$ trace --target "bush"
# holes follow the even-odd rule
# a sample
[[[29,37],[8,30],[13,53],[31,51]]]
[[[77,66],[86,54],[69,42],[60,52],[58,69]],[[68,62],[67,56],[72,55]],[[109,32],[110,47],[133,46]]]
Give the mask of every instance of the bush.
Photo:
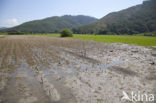
[[[71,31],[68,29],[63,29],[60,33],[62,38],[63,37],[72,37],[73,35],[72,31]]]
[[[20,32],[16,31],[18,32],[8,32],[8,35],[21,35],[25,33]]]
[[[156,32],[150,32],[148,33],[144,33],[144,36],[156,36]]]

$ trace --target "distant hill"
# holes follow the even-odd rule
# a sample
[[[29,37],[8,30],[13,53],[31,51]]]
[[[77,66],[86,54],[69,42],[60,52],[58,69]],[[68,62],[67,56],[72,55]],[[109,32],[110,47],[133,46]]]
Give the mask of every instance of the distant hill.
[[[76,33],[80,33],[85,34],[85,33],[94,34],[133,34],[138,33],[151,32],[156,31],[156,0],[147,0],[142,3],[142,4],[134,6],[124,10],[122,10],[118,12],[114,12],[107,15],[96,22],[88,25],[77,27],[79,28],[75,28],[72,30]]]
[[[36,20],[24,23],[20,25],[15,27],[2,30],[2,31],[9,32],[18,32],[16,31],[20,32],[33,33],[55,33],[60,32],[61,29],[66,28],[72,29],[72,28],[88,24],[92,23],[96,21],[97,21],[97,19],[93,17],[80,15],[76,16],[67,15],[59,17],[57,16],[51,17],[40,20]]]
[[[6,29],[6,27],[0,27],[0,30]]]

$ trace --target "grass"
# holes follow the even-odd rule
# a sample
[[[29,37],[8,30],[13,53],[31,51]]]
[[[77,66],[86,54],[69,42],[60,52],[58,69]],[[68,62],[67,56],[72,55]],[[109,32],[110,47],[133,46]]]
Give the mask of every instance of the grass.
[[[136,36],[120,35],[74,35],[73,39],[74,38],[78,38],[80,39],[91,40],[101,42],[116,43],[116,42],[123,43],[131,44],[135,44],[143,46],[156,46],[156,37],[142,36]]]
[[[87,40],[91,40],[99,42],[103,42],[114,43],[118,42],[121,43],[134,44],[142,46],[156,46],[156,37],[148,36],[138,36],[134,35],[136,36],[122,35],[85,35],[75,34],[73,35],[75,36],[70,38],[75,38]],[[25,34],[28,35],[32,35],[41,36],[56,37],[60,37],[60,34]]]
[[[55,37],[60,37],[60,34],[42,34],[36,33],[38,34],[24,34],[27,35],[32,35],[35,36],[33,35],[38,36],[42,36]]]
[[[146,36],[137,36],[121,35],[83,35],[75,34],[74,37],[70,37],[73,38],[83,39],[86,40],[91,40],[99,42],[103,42],[114,43],[118,42],[121,43],[134,44],[142,46],[156,46],[156,37]],[[60,35],[58,34],[48,34],[45,36],[56,37],[60,37]]]
[[[4,38],[4,36],[0,35],[0,38]]]

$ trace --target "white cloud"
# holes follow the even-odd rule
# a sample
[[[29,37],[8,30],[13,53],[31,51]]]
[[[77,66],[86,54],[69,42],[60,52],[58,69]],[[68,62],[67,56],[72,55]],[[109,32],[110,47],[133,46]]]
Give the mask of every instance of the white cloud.
[[[16,18],[10,18],[12,19],[0,20],[0,27],[11,27],[16,26],[20,24]]]
[[[5,25],[9,27],[13,27],[14,26],[19,25],[19,23],[17,19],[15,18],[10,19],[6,20],[6,24]]]

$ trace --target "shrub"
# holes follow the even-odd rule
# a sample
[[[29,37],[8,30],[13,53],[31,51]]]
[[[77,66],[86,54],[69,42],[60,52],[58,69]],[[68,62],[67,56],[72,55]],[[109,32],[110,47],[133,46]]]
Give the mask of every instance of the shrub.
[[[8,32],[8,35],[21,35],[25,33],[20,32],[16,31],[18,32]]]
[[[150,32],[148,33],[144,33],[144,36],[156,36],[156,32]]]
[[[62,38],[63,37],[72,37],[73,35],[72,31],[71,31],[68,29],[63,29],[60,33]]]

